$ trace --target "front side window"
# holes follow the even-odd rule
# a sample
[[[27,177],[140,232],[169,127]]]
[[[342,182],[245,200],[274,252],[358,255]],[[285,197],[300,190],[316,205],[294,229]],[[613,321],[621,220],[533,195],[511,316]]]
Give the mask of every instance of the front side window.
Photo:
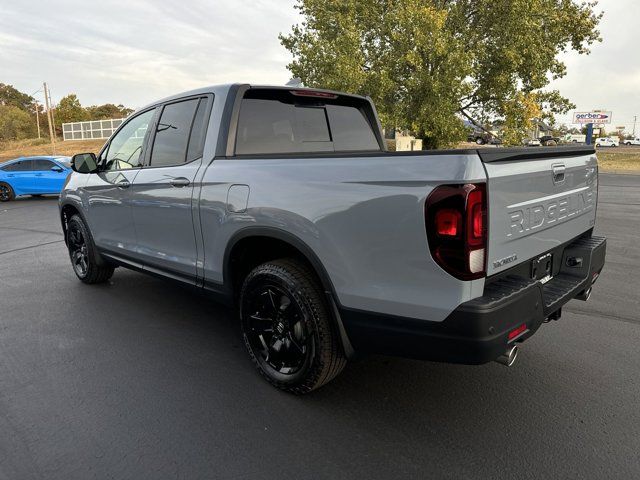
[[[56,165],[52,162],[48,160],[39,159],[35,159],[34,161],[33,159],[33,170],[36,171],[48,171]]]
[[[191,129],[199,100],[198,98],[165,105],[163,109],[162,114],[157,124],[155,138],[151,155],[150,167],[170,166],[184,164],[187,157],[187,150]]]
[[[143,150],[144,142],[148,127],[152,120],[155,110],[152,109],[137,116],[128,121],[116,135],[111,139],[104,161],[104,170],[120,170],[141,167],[143,162]]]

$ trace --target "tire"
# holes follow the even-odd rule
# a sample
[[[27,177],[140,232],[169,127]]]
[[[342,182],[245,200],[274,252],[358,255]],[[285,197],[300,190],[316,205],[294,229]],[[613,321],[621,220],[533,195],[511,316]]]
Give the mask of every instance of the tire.
[[[295,394],[305,394],[326,384],[338,375],[346,365],[346,360],[322,289],[311,270],[301,262],[293,259],[281,259],[262,264],[249,273],[243,283],[240,294],[240,315],[243,338],[250,357],[260,374],[272,385],[282,390]]]
[[[0,202],[5,202],[13,200],[15,197],[15,193],[11,186],[9,184],[2,182],[0,182]]]
[[[89,230],[82,218],[78,215],[73,215],[69,221],[67,227],[67,243],[69,254],[73,269],[77,277],[83,282],[87,284],[94,284],[103,283],[110,279],[114,272],[114,267],[103,260],[97,251]]]

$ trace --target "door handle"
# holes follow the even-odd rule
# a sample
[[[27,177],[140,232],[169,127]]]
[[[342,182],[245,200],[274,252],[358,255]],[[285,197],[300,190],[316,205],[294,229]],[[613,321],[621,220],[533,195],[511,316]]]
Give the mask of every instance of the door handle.
[[[191,183],[190,182],[187,178],[182,177],[178,177],[176,178],[172,178],[170,182],[172,186],[177,187],[183,187],[187,186]]]
[[[123,180],[117,183],[118,188],[124,189],[130,187],[130,182],[127,180]]]

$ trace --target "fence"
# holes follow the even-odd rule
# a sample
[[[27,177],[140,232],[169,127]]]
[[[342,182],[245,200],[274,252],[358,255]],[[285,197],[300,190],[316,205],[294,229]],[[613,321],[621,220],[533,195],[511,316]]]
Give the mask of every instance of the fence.
[[[125,120],[121,118],[119,119],[111,119],[79,122],[67,123],[62,123],[63,137],[64,140],[108,139],[113,133],[122,123]]]

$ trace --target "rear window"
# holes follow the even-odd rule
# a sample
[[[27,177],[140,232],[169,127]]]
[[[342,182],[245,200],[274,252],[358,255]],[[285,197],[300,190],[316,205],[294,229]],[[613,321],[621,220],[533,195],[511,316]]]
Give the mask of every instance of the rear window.
[[[365,114],[367,102],[351,97],[339,97],[330,99],[294,96],[288,90],[273,91],[259,90],[249,90],[242,101],[239,115],[236,142],[236,154],[262,154],[364,151],[379,151],[380,148],[372,127]]]

